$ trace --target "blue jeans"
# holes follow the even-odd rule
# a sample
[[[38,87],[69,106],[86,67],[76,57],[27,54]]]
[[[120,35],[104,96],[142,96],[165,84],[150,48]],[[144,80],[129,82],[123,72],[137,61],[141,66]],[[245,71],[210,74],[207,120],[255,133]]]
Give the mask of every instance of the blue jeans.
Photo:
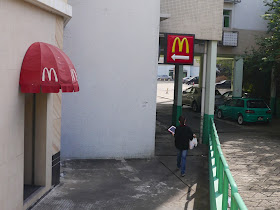
[[[177,149],[177,167],[181,169],[181,174],[184,174],[185,172],[186,165],[186,161],[187,151],[189,150],[181,150]]]

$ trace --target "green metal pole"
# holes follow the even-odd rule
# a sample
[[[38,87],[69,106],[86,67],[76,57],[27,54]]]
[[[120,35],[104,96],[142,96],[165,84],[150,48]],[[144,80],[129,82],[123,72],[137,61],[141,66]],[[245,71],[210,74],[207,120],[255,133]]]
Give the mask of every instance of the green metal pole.
[[[223,177],[223,173],[224,169],[223,164],[221,159],[219,159],[219,166],[218,175],[219,173],[218,178],[219,180],[218,185],[218,189],[219,193],[222,193],[223,189],[223,180],[224,182]]]
[[[214,186],[214,179],[212,171],[213,171],[212,163],[211,158],[212,160],[211,151],[211,143],[213,143],[213,141],[210,141],[209,150],[210,151],[208,155],[209,161],[208,160],[209,164],[209,183],[210,193],[209,191],[210,199],[210,210],[214,210],[218,209],[216,207],[216,200]],[[212,148],[213,150],[213,146],[212,144]]]
[[[222,207],[223,210],[227,210],[228,204],[228,188],[229,188],[228,186],[229,182],[227,177],[225,173],[224,176],[223,192]]]
[[[178,126],[179,124],[178,120],[180,115],[182,115],[182,88],[183,70],[183,65],[175,65],[175,72],[174,89],[174,98],[173,109],[172,120],[172,124]]]
[[[237,210],[238,209],[236,201],[233,195],[233,194],[232,192],[231,201],[231,210]]]

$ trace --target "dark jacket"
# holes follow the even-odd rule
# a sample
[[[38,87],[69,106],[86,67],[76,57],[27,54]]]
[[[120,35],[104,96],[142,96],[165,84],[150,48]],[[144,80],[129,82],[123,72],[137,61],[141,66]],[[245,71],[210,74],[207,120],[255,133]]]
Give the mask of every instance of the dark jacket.
[[[193,133],[190,127],[186,126],[177,126],[176,128],[174,138],[175,136],[175,145],[177,149],[184,150],[188,150],[189,148],[189,140],[192,140],[193,138]]]

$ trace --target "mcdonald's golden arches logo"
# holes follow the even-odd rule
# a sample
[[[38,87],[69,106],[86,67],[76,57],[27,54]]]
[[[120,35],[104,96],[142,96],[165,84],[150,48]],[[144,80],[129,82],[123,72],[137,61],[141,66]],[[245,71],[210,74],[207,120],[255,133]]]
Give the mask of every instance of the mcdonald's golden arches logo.
[[[189,51],[189,43],[187,39],[188,38],[183,38],[181,41],[179,37],[176,37],[174,40],[172,48],[172,53],[175,53],[176,43],[178,43],[179,47],[179,52],[182,52],[183,50],[183,45],[185,42],[186,46],[186,52],[188,55]]]
[[[187,65],[191,65],[193,64],[194,52],[194,43],[195,37],[194,35],[176,34],[166,34],[166,41],[165,52],[164,63],[177,64]]]

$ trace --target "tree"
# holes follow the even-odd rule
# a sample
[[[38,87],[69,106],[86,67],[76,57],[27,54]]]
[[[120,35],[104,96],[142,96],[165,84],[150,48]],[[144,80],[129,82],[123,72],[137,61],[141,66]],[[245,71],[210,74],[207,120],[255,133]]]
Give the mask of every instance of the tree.
[[[233,59],[220,59],[218,60],[217,61],[217,67],[220,71],[217,76],[223,76],[228,77],[226,78],[230,80],[231,78],[233,67]]]
[[[260,97],[266,98],[270,96],[270,75],[273,68],[279,85],[280,71],[280,0],[265,0],[264,3],[268,8],[268,9],[263,16],[264,19],[267,20],[267,36],[258,38],[256,40],[257,47],[245,53],[244,60],[244,88],[253,92],[257,92]],[[267,86],[261,89],[260,84]],[[280,90],[279,86],[278,89]]]

